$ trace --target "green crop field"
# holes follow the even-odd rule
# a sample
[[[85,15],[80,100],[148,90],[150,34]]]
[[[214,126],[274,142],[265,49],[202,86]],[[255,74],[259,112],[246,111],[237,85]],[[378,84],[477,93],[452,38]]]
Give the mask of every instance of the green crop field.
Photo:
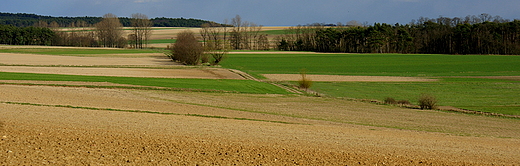
[[[154,39],[156,40],[151,40],[150,39],[149,44],[158,44],[171,43],[175,43],[176,41],[176,39]]]
[[[408,100],[415,104],[420,93],[428,93],[438,97],[439,105],[450,106],[472,110],[516,115],[520,115],[520,81],[500,79],[470,78],[466,76],[520,76],[520,56],[470,55],[428,55],[406,54],[232,54],[222,63],[223,67],[239,69],[259,77],[263,74],[298,74],[301,69],[306,69],[308,74],[343,75],[400,76],[434,78],[441,80],[436,82],[315,82],[311,89],[335,97],[344,97],[362,99],[384,100],[387,96],[400,100]]]
[[[182,89],[187,89],[207,91],[220,91],[241,93],[264,94],[268,93],[271,94],[289,94],[285,90],[276,86],[266,83],[249,80],[226,80],[204,79],[183,79],[161,78],[149,78],[127,77],[92,76],[69,75],[47,74],[17,73],[0,72],[0,80],[28,80],[51,81],[73,81],[96,82],[106,82],[122,84],[148,86]]]
[[[469,55],[428,55],[406,54],[230,54],[227,59],[220,64],[224,67],[238,69],[254,74],[297,74],[302,69],[306,69],[309,74],[350,75],[391,76],[410,76],[414,77],[418,76],[422,77],[427,76],[505,76],[520,75],[520,56]]]

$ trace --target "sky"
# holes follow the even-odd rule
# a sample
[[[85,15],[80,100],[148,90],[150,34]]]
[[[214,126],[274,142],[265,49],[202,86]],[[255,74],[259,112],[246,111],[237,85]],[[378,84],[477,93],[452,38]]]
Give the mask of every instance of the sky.
[[[21,13],[28,13],[49,16],[93,16],[100,17],[108,13],[112,13],[120,17],[129,17],[134,13],[142,13],[151,18],[160,17],[180,18],[178,17],[201,19],[223,23],[225,19],[229,20],[239,14],[242,20],[266,26],[287,26],[302,25],[314,23],[346,23],[353,20],[363,23],[374,24],[372,23],[406,24],[420,17],[436,18],[441,17],[464,17],[468,15],[478,15],[485,13],[511,20],[520,19],[520,0],[0,0],[0,12]]]

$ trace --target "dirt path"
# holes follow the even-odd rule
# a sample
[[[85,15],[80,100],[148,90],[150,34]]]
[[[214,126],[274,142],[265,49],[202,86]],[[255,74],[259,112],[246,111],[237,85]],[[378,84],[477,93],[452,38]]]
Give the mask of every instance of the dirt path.
[[[472,116],[437,112],[414,113],[408,110],[378,106],[374,108],[369,104],[308,97],[292,97],[284,96],[217,94],[159,91],[76,88],[33,86],[0,85],[0,165],[46,164],[57,165],[63,164],[68,165],[86,164],[99,165],[133,164],[140,165],[174,165],[193,164],[208,165],[220,164],[257,165],[261,164],[276,165],[473,165],[512,165],[520,162],[520,144],[518,128],[511,119]],[[498,131],[497,137],[511,131],[510,136],[516,138],[479,137],[433,132],[423,132],[339,123],[325,120],[331,118],[339,118],[345,116],[334,112],[346,112],[345,118],[357,119],[367,115],[354,113],[381,110],[390,114],[379,117],[371,117],[375,121],[414,115],[419,124],[442,124],[438,122],[429,122],[425,119],[438,120],[457,127],[462,124],[449,124],[462,121],[470,128],[477,125],[476,130],[489,130],[476,124],[485,122],[490,131]],[[89,107],[179,113],[175,115],[163,115],[155,113],[143,113],[85,109]],[[226,119],[221,117],[230,117],[298,123],[290,124],[261,121]],[[213,115],[221,118],[188,116],[184,114]],[[433,116],[438,114],[455,119],[443,119]],[[70,105],[78,108],[63,108],[55,105]],[[280,114],[259,113],[255,112],[268,112],[272,109]],[[506,124],[510,124],[512,129],[501,130]],[[299,117],[313,117],[312,113],[316,119]],[[326,118],[328,113],[334,117]],[[22,105],[17,103],[31,103]]]

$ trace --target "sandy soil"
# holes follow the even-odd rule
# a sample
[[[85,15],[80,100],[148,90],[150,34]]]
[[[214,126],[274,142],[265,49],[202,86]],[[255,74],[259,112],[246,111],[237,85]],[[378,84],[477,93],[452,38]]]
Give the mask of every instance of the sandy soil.
[[[53,74],[78,75],[105,76],[133,77],[144,77],[167,78],[190,78],[213,79],[244,79],[240,75],[233,73],[226,69],[214,68],[204,68],[196,69],[198,68],[176,69],[155,69],[133,68],[93,68],[71,67],[37,67],[15,66],[0,66],[0,72],[11,72],[30,73]]]
[[[114,65],[125,66],[167,66],[178,65],[167,58],[147,57],[138,58],[116,57],[88,57],[66,56],[45,55],[27,54],[0,53],[0,59],[2,59],[1,63],[11,65],[21,65],[19,64],[28,65],[61,65],[84,66],[104,66],[102,65],[110,66]]]
[[[416,110],[331,98],[321,98],[296,95],[278,95],[178,92],[171,91],[47,86],[43,84],[58,84],[83,85],[88,83],[80,82],[0,81],[11,83],[31,83],[43,85],[18,85],[0,84],[0,165],[204,165],[420,165],[520,165],[520,124],[518,119],[502,118],[433,111]],[[166,59],[150,57],[135,58],[121,57],[75,57],[1,53],[0,58],[4,64],[18,64],[27,66],[0,66],[0,71],[91,75],[160,76],[191,76],[199,74],[207,78],[231,78],[237,76],[222,74],[227,70],[210,68],[183,68],[161,69],[126,68],[64,67],[39,67],[48,65],[95,66],[100,65],[115,66],[147,66],[168,68],[176,64]],[[112,83],[96,83],[96,85],[120,86]]]
[[[351,81],[360,82],[422,82],[437,81],[436,79],[432,79],[413,77],[403,77],[381,76],[352,76],[330,75],[307,75],[307,78],[313,81],[331,81],[347,82]],[[265,77],[272,81],[298,81],[303,77],[299,74],[264,74]]]
[[[26,54],[0,53],[0,59],[2,59],[2,64],[13,65],[30,65],[28,66],[0,66],[0,72],[7,72],[37,73],[50,74],[85,75],[108,76],[137,77],[179,78],[190,78],[213,79],[244,79],[241,76],[226,69],[214,68],[187,68],[166,58],[143,56],[145,57],[87,57],[65,56],[46,55]],[[169,69],[126,68],[124,68],[129,66],[148,67],[168,67]],[[58,67],[60,66],[111,66],[111,68],[94,67]],[[42,66],[51,66],[59,66],[57,67],[39,67]],[[179,67],[177,68],[170,68],[171,67]]]
[[[422,165],[513,165],[520,162],[520,144],[518,126],[512,138],[460,136],[445,133],[423,132],[356,125],[306,118],[257,113],[255,111],[263,110],[262,106],[293,104],[284,100],[282,96],[217,94],[177,92],[148,91],[34,86],[0,85],[0,123],[0,161],[2,165],[44,164],[59,165],[63,164],[70,165],[114,165],[118,164],[175,165],[187,164],[192,165],[228,165],[233,164],[246,165]],[[185,116],[82,109],[88,107],[197,114],[299,123],[297,124],[284,124],[268,122]],[[200,105],[209,103],[199,102],[196,98],[201,97],[229,101],[223,105],[233,108],[243,100],[251,101],[249,106],[258,106],[250,112]],[[372,105],[365,103],[336,100],[333,107],[340,108],[348,107],[347,112],[363,111]],[[328,103],[327,99],[316,100],[308,97],[294,97],[294,101],[313,100],[318,107],[322,102]],[[498,124],[512,123],[507,119],[480,117]],[[467,121],[468,127],[476,122],[469,120],[475,116],[453,115]],[[317,110],[303,105],[294,109],[312,111],[318,114],[324,110]],[[192,99],[193,104],[181,103],[172,99]],[[81,108],[63,108],[48,105],[67,105],[76,106]],[[41,106],[13,104],[5,102],[33,103]],[[268,104],[264,103],[267,99],[279,101]],[[392,108],[399,113],[405,110]],[[392,117],[375,117],[375,120]],[[388,109],[383,106],[377,106],[381,109]],[[433,113],[426,113],[421,116],[426,116]]]

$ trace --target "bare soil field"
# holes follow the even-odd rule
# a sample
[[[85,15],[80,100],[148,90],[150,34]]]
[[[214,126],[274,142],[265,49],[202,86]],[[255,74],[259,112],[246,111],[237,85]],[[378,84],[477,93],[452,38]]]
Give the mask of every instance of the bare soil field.
[[[15,65],[59,65],[82,66],[110,66],[114,65],[123,66],[164,66],[179,65],[166,58],[166,56],[163,58],[153,57],[141,57],[137,58],[119,57],[89,57],[67,56],[45,55],[27,54],[5,53],[0,53],[0,59],[2,59],[2,64]]]
[[[216,94],[160,91],[52,87],[40,86],[0,85],[0,121],[2,125],[0,129],[0,164],[7,165],[47,164],[56,165],[114,165],[118,164],[155,165],[223,165],[237,164],[242,165],[456,165],[516,165],[520,160],[520,131],[517,120],[428,111],[423,112],[342,100],[296,96]],[[356,118],[391,122],[409,118],[416,121],[414,125],[430,125],[443,128],[452,125],[466,125],[443,132],[430,132],[387,128],[353,124],[345,122],[364,123]],[[87,108],[103,108],[178,113],[173,115],[153,113],[95,110]],[[472,136],[457,136],[466,131],[475,131]],[[265,120],[261,121],[228,119],[222,117]],[[218,116],[218,118],[191,116],[196,114]],[[60,107],[56,105],[76,106],[76,108]],[[376,115],[387,111],[389,115]],[[265,113],[272,111],[279,114]]]
[[[295,95],[215,93],[107,88],[60,87],[53,84],[82,85],[93,84],[84,82],[8,81],[0,78],[0,82],[15,83],[33,83],[38,85],[18,85],[0,84],[0,165],[206,165],[448,165],[520,165],[520,124],[518,119],[472,115],[449,112],[410,109],[332,98],[324,98]],[[166,59],[146,56],[140,57],[81,57],[2,53],[0,71],[15,72],[146,77],[186,77],[242,79],[228,70],[216,68],[185,68]],[[160,69],[150,68],[125,68],[125,66],[164,67]],[[116,85],[109,83],[95,83],[96,85]],[[367,77],[373,81],[383,78]],[[333,79],[317,77],[312,79]],[[348,78],[334,78],[343,81]],[[110,68],[97,67],[105,65]]]
[[[240,75],[230,72],[229,70],[216,68],[197,68],[175,69],[154,69],[132,68],[93,68],[71,67],[36,67],[14,66],[0,66],[0,72],[10,72],[29,73],[52,74],[79,75],[104,76],[132,77],[143,77],[166,78],[189,78],[212,79],[244,79]]]
[[[4,53],[0,53],[0,58],[3,63],[10,66],[0,66],[0,72],[7,72],[33,73],[48,74],[84,75],[105,76],[138,77],[173,78],[190,78],[213,79],[243,79],[241,76],[226,69],[205,67],[206,68],[188,68],[172,61],[161,54],[163,57],[154,54],[150,55],[143,55],[143,57],[137,57],[132,56],[128,57],[105,57],[88,57],[66,56],[47,55],[27,54]],[[168,69],[135,68],[124,68],[127,67],[164,67]],[[91,67],[94,66],[107,66],[110,68],[104,67]],[[73,67],[60,67],[62,66],[75,66]],[[45,67],[47,66],[56,66],[54,67]]]

